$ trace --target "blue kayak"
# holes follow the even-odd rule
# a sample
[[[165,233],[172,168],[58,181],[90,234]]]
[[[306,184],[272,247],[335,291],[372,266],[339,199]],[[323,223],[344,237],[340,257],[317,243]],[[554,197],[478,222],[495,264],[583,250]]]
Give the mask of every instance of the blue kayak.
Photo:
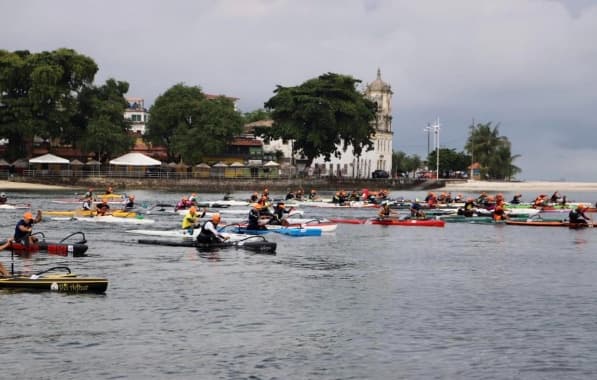
[[[235,227],[234,232],[241,233],[256,235],[266,234],[267,233],[273,232],[289,236],[296,237],[317,236],[321,236],[322,230],[318,228],[307,228],[309,229],[302,228],[284,227],[273,229],[258,229],[260,230],[247,229],[243,227]]]

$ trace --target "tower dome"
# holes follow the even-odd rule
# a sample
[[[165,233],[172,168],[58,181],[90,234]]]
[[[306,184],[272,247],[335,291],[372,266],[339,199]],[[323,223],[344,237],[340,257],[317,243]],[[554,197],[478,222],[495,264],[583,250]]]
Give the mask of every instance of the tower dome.
[[[381,77],[380,69],[378,67],[377,74],[377,78],[367,86],[368,91],[370,92],[374,91],[378,92],[391,91],[391,86],[382,80]]]

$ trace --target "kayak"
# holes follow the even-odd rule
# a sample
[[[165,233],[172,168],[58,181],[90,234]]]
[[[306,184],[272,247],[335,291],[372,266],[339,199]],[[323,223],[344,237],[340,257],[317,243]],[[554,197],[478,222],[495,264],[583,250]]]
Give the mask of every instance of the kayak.
[[[0,210],[6,210],[23,209],[27,209],[31,207],[31,205],[29,204],[0,204]]]
[[[105,198],[106,199],[117,199],[122,200],[124,197],[124,195],[111,193],[112,194],[97,194],[95,197],[96,199],[101,200]]]
[[[537,220],[517,221],[507,220],[506,223],[507,225],[520,226],[548,227],[563,227],[578,228],[593,227],[593,225],[589,224],[571,223],[567,221],[549,220]]]
[[[20,255],[38,252],[45,252],[52,255],[65,256],[80,257],[84,256],[89,247],[85,243],[87,243],[84,232],[78,232],[72,233],[58,242],[50,242],[46,241],[44,232],[38,232],[33,235],[36,237],[42,237],[39,241],[33,244],[27,245],[20,243],[14,242],[3,250],[11,251]],[[68,240],[76,236],[80,236],[80,240],[76,241],[70,241]],[[1,241],[0,245],[4,245],[6,241]]]
[[[84,217],[97,216],[97,210],[81,210],[56,210],[44,211],[42,215],[51,216],[60,216],[73,217],[77,216]],[[115,217],[132,218],[136,218],[141,216],[135,212],[131,211],[117,210],[113,210],[110,215]]]
[[[146,219],[139,215],[138,217],[134,218],[128,218],[116,217],[109,215],[105,216],[101,216],[79,217],[52,217],[51,220],[56,221],[78,221],[96,223],[103,223],[126,224],[152,224],[156,221],[152,219]]]
[[[38,252],[46,252],[51,255],[79,257],[84,256],[88,248],[88,245],[76,243],[72,244],[41,241],[40,241],[36,243],[28,246],[20,243],[12,243],[12,245],[6,248],[7,251],[13,250],[17,254],[22,254]],[[3,240],[0,244],[5,244]]]
[[[321,228],[315,228],[309,229],[305,228],[291,227],[278,226],[266,225],[266,228],[257,230],[249,229],[246,228],[246,225],[240,225],[234,230],[239,233],[255,235],[261,235],[270,232],[274,232],[276,233],[294,237],[321,236],[322,232]]]
[[[180,229],[174,230],[147,230],[141,229],[131,230],[125,231],[129,233],[151,236],[168,237],[178,238],[182,240],[191,240],[196,239],[200,232],[201,228],[194,229],[192,234],[189,234],[187,230]],[[223,233],[223,235],[228,237],[228,240],[233,242],[247,239],[249,237],[247,234],[229,233]]]
[[[432,219],[385,219],[381,220],[376,218],[373,219],[368,219],[364,224],[382,225],[391,226],[414,226],[437,227],[444,227],[446,222],[442,220]]]
[[[79,277],[71,272],[68,267],[54,267],[47,270],[28,276],[18,274],[7,277],[0,277],[0,289],[20,290],[29,291],[52,291],[68,293],[104,293],[108,286],[108,280],[104,278],[84,277]],[[48,274],[54,270],[63,270],[67,272],[63,274]]]
[[[230,248],[245,249],[255,253],[268,254],[275,254],[277,243],[268,241],[261,236],[245,236],[245,240],[227,241],[209,244],[200,243],[195,240],[168,240],[146,239],[139,239],[137,243],[143,244],[169,246],[186,247],[194,247],[200,250],[208,250],[224,248]]]
[[[338,224],[325,219],[292,219],[288,219],[289,224],[285,225],[280,225],[266,224],[266,229],[275,229],[283,227],[289,227],[309,229],[321,229],[322,232],[332,232],[336,231]]]
[[[51,200],[52,203],[65,204],[82,204],[83,200],[84,199],[74,198],[66,198],[64,199],[57,199]],[[116,199],[110,200],[109,198],[107,204],[122,204],[122,199]],[[101,203],[103,202],[100,200],[94,200],[93,202],[94,204]]]

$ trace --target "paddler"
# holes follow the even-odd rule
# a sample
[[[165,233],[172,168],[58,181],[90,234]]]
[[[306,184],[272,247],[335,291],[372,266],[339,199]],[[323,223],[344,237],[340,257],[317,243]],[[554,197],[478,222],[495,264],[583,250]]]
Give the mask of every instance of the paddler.
[[[217,231],[217,226],[221,219],[220,213],[213,213],[211,220],[206,221],[203,225],[199,234],[197,237],[197,242],[201,243],[208,244],[218,243],[229,239],[229,236],[226,236]]]
[[[188,212],[184,215],[182,222],[181,228],[186,231],[189,235],[193,235],[194,229],[200,226],[197,223],[199,216],[197,213],[197,210],[195,206],[191,206],[193,207],[190,207]]]
[[[396,214],[390,207],[390,202],[386,200],[381,203],[381,207],[378,213],[378,219],[381,220],[391,217],[392,214]]]
[[[590,217],[586,216],[585,212],[588,208],[583,204],[578,204],[577,207],[569,212],[569,223],[576,225],[588,225],[588,221],[592,220],[591,219]]]
[[[90,187],[86,193],[83,196],[80,200],[84,200],[89,199],[92,201],[94,200],[94,195],[93,193],[94,189]]]
[[[276,205],[273,214],[272,218],[268,223],[268,224],[277,225],[288,225],[288,221],[284,215],[290,213],[293,209],[294,208],[289,208],[289,209],[285,207],[285,203],[283,201],[279,201]]]
[[[32,234],[33,224],[39,223],[42,219],[42,215],[41,210],[38,210],[37,214],[35,219],[30,211],[25,212],[22,219],[16,224],[15,230],[13,238],[14,242],[23,244],[27,246],[33,244],[37,243],[37,239]]]
[[[417,197],[414,202],[411,203],[410,209],[411,217],[416,218],[423,218],[425,217],[425,213],[423,212],[421,204],[419,203],[420,201]]]
[[[130,210],[134,208],[135,206],[135,197],[133,194],[129,194],[131,195],[126,196],[123,201],[123,209],[126,210]]]
[[[110,207],[108,203],[108,199],[106,198],[102,198],[102,201],[96,205],[96,210],[97,216],[102,216],[109,215]]]
[[[6,204],[7,202],[7,197],[5,193],[3,191],[0,195],[0,204]]]
[[[265,227],[259,223],[261,214],[261,205],[258,203],[253,203],[252,206],[248,216],[248,222],[247,229],[250,230],[255,230],[264,229]]]

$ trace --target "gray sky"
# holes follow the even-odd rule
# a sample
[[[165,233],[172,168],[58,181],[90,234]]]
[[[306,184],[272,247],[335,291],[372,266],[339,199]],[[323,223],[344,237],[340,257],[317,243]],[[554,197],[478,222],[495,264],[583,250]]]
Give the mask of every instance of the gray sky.
[[[499,123],[500,134],[509,138],[513,146],[513,153],[522,155],[515,163],[524,170],[518,179],[597,181],[597,124],[595,114],[597,107],[597,0],[452,0],[448,1],[374,0],[271,0],[70,1],[20,0],[0,2],[1,33],[0,48],[11,51],[26,49],[36,52],[64,47],[71,48],[94,59],[100,68],[95,82],[99,84],[111,77],[131,83],[129,95],[143,97],[149,107],[156,97],[178,82],[199,86],[207,93],[238,97],[241,111],[246,112],[260,108],[272,95],[276,85],[292,86],[327,72],[351,75],[366,83],[374,81],[377,67],[394,90],[393,109],[394,149],[423,156],[427,155],[427,136],[423,129],[432,120],[439,118],[441,123],[440,142],[441,147],[462,150],[472,120]]]

